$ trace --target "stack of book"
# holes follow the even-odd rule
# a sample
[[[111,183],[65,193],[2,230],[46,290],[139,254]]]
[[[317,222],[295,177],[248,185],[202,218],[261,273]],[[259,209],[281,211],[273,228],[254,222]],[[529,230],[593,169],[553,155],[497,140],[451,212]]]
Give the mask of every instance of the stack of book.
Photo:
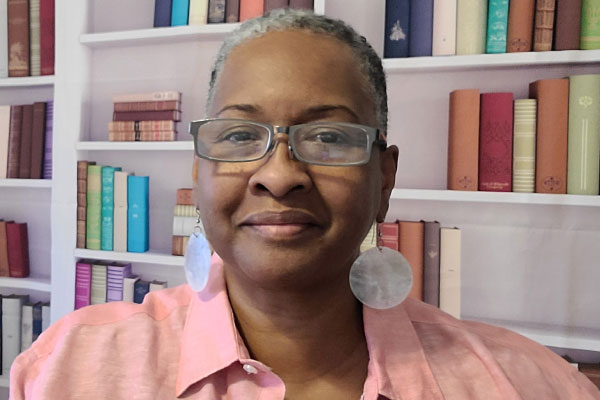
[[[174,141],[177,137],[176,125],[181,118],[181,93],[174,91],[163,91],[161,92],[122,94],[113,96],[114,109],[113,114],[113,119],[109,124],[109,141]]]
[[[55,35],[54,0],[8,0],[0,2],[0,78],[50,75],[54,75],[54,47]]]
[[[418,299],[435,306],[457,318],[461,316],[461,231],[457,228],[449,228],[441,227],[438,221],[396,221],[376,224],[364,240],[361,246],[361,253],[375,246],[383,246],[393,249],[402,253],[409,263],[413,272],[413,285],[409,296]]]
[[[455,90],[450,95],[450,103],[447,188],[453,190],[479,190],[488,191],[598,195],[600,186],[600,74],[589,74],[557,79],[546,79],[532,82],[529,87],[529,99],[520,99],[513,101],[513,93],[481,93],[476,89]]]
[[[23,179],[50,179],[52,170],[52,132],[53,102],[37,102],[29,105],[0,105],[0,179],[6,178]]]
[[[479,54],[580,49],[585,50],[600,48],[600,40],[596,34],[597,12],[598,3],[593,0],[526,0],[520,1],[492,0],[386,0],[385,35],[384,58]]]
[[[132,175],[118,167],[98,165],[94,162],[86,161],[78,161],[78,174],[77,247],[97,250],[139,252],[146,252],[149,248],[149,177]]]
[[[197,218],[193,198],[193,190],[189,188],[181,188],[177,190],[177,202],[174,209],[172,248],[172,255],[183,256],[185,252],[189,238],[197,224],[196,223]]]
[[[100,304],[117,301],[126,301],[130,302],[141,303],[148,292],[163,289],[167,287],[166,282],[154,280],[152,281],[143,280],[132,274],[132,266],[128,263],[96,261],[92,260],[79,260],[76,265],[75,302],[74,308],[77,309],[94,304]]]
[[[289,8],[314,9],[313,0],[155,0],[154,27],[161,27],[191,25],[200,25],[210,23],[229,23],[242,22],[250,18],[257,17],[276,8]]]
[[[27,223],[16,223],[12,221],[6,221],[0,218],[0,276],[20,278],[28,277],[30,272],[29,255],[28,238]]]

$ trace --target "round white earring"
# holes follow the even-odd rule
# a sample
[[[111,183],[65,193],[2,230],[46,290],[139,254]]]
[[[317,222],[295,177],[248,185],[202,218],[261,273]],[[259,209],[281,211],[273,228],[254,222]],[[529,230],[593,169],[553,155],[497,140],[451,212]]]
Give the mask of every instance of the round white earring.
[[[184,261],[184,268],[187,281],[194,291],[198,292],[203,290],[207,284],[210,272],[211,254],[210,246],[204,235],[204,232],[198,208],[196,209],[197,217],[196,225],[189,239],[186,249]]]

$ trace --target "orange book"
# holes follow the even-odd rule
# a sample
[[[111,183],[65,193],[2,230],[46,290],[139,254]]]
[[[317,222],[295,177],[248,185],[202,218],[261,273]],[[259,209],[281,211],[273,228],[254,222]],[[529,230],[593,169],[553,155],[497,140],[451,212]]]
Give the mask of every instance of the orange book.
[[[261,16],[264,11],[264,0],[240,0],[240,23],[248,19]]]
[[[508,22],[507,45],[507,52],[529,52],[532,48],[533,28],[535,12],[535,0],[512,0],[510,4]]]
[[[413,285],[409,296],[423,301],[423,252],[424,230],[424,226],[423,222],[402,221],[398,221],[399,227],[399,245],[400,251],[409,262],[413,273]]]
[[[450,104],[449,121],[447,186],[448,190],[457,190],[478,191],[479,129],[480,121],[480,92],[476,89],[463,89],[450,92]]]
[[[566,194],[567,161],[569,81],[568,79],[546,79],[531,83],[529,87],[529,97],[537,99],[538,104],[537,117],[536,162],[535,193],[553,193]]]

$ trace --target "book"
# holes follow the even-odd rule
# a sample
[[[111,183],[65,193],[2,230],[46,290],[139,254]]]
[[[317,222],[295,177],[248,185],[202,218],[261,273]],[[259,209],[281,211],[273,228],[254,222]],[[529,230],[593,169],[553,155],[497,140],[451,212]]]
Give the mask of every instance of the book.
[[[207,23],[208,19],[209,10],[208,9],[210,0],[190,0],[189,11],[189,25],[203,25]]]
[[[155,0],[154,16],[153,25],[155,27],[167,27],[171,25],[172,0]]]
[[[131,276],[131,268],[132,268],[130,263],[111,263],[108,265],[107,276],[107,302],[118,301],[122,301],[123,299],[124,279]]]
[[[9,77],[22,77],[30,75],[30,57],[29,48],[30,44],[29,37],[29,0],[8,0],[7,10],[8,12],[8,67]]]
[[[27,223],[17,223],[11,222],[6,224],[7,243],[9,267],[9,276],[20,278],[28,277],[30,272],[28,237]]]
[[[140,141],[175,141],[177,137],[177,132],[173,131],[141,131],[138,136]]]
[[[76,248],[86,248],[86,231],[87,209],[87,175],[88,165],[95,165],[95,162],[83,161],[77,161],[77,214],[78,218],[77,223],[77,231]]]
[[[456,318],[460,319],[461,315],[461,231],[457,228],[441,228],[440,233],[440,293],[439,295],[440,309]]]
[[[271,11],[275,9],[283,8],[287,8],[289,5],[289,0],[264,0],[264,13],[270,12]]]
[[[196,210],[195,206],[191,205],[188,205],[176,204],[174,208],[174,215],[177,216],[188,217],[192,217],[196,218]]]
[[[398,221],[399,227],[399,245],[400,251],[408,261],[411,267],[413,275],[413,285],[408,295],[419,300],[423,300],[423,251],[424,225],[422,222],[404,221]]]
[[[439,308],[440,269],[440,223],[436,221],[422,221],[424,225],[423,256],[423,301]]]
[[[166,101],[173,100],[181,102],[181,93],[176,91],[155,91],[157,92],[130,93],[113,95],[112,98],[113,103],[140,102]]]
[[[120,171],[121,167],[102,166],[101,171],[101,183],[102,181],[101,191],[101,250],[113,251],[113,232],[114,210],[114,177],[115,171]]]
[[[102,166],[100,165],[88,164],[87,181],[87,192],[86,196],[87,200],[86,211],[86,248],[94,250],[101,250],[101,214],[102,202],[101,189],[102,191],[101,174]]]
[[[385,17],[385,30],[384,53],[384,58],[392,58],[407,57],[409,48],[409,28],[410,4],[409,0],[386,0]]]
[[[30,168],[30,174],[29,178],[36,179],[41,179],[42,177],[44,145],[45,125],[45,112],[46,104],[43,102],[37,102],[33,104],[33,116],[31,134],[31,145]]]
[[[449,0],[447,1],[434,1],[433,16],[432,45],[432,56],[452,55],[456,55],[456,30],[457,0]]]
[[[32,343],[36,340],[42,332],[42,325],[43,321],[42,310],[43,302],[37,302],[33,305],[32,312]]]
[[[248,19],[261,16],[264,10],[264,4],[263,0],[240,0],[240,23]]]
[[[507,44],[507,53],[518,52],[528,52],[532,50],[533,28],[535,13],[535,0],[512,0],[510,3],[508,19]]]
[[[457,22],[456,45],[456,55],[478,54],[484,54],[486,50],[487,14],[487,0],[458,0],[457,7]]]
[[[378,224],[379,236],[377,241],[377,245],[381,247],[387,247],[397,251],[399,251],[399,224],[396,222],[386,222]]]
[[[92,263],[91,269],[90,302],[91,305],[97,304],[101,304],[106,303],[107,285],[107,267],[106,263],[97,261]]]
[[[127,248],[129,252],[146,252],[149,248],[149,176],[136,176],[130,175],[128,178],[128,227]]]
[[[7,223],[11,223],[14,221],[8,221],[0,220],[0,276],[5,277],[9,277],[10,275],[9,265],[8,250],[8,240],[6,227]]]
[[[0,179],[7,178],[7,174],[9,146],[10,125],[11,105],[2,105],[0,108]]]
[[[44,302],[46,303],[42,303],[42,332],[46,330],[50,325],[51,321],[50,308],[50,303],[48,302]]]
[[[181,106],[179,100],[167,100],[163,101],[152,101],[130,102],[126,102],[114,103],[114,111],[119,112],[147,111],[177,110],[180,110]]]
[[[33,105],[29,104],[23,106],[21,130],[21,138],[19,162],[19,173],[18,177],[22,179],[26,179],[30,177],[31,159],[32,130],[33,118]]]
[[[480,191],[493,191],[510,192],[512,188],[512,161],[513,139],[513,93],[482,93],[481,98],[481,114],[479,148],[479,180],[478,187]]]
[[[31,345],[33,341],[33,303],[28,301],[23,304],[21,310],[21,333],[20,348],[20,352],[27,350]]]
[[[537,99],[536,155],[536,193],[557,193],[566,194],[567,162],[567,148],[569,79],[545,79],[532,82],[529,86],[529,97]]]
[[[290,4],[290,8],[299,9],[306,9],[313,10],[314,8],[314,1],[312,0],[289,0]]]
[[[239,22],[240,0],[226,0],[225,13],[226,11],[226,21],[224,22],[231,23]]]
[[[143,111],[121,112],[113,112],[113,121],[159,121],[166,120],[179,121],[181,116],[181,112],[177,110],[162,110],[160,111]]]
[[[569,76],[569,107],[567,170],[567,194],[594,195],[599,195],[600,169],[600,74],[587,74]]]
[[[177,198],[176,199],[176,204],[181,205],[191,205],[191,206],[195,205],[193,195],[193,189],[189,188],[178,188],[176,194]]]
[[[506,52],[506,48],[508,25],[509,0],[489,0],[488,7],[487,39],[486,42],[486,53],[492,53],[494,54]]]
[[[30,39],[30,76],[41,76],[41,56],[40,52],[41,48],[40,15],[40,0],[29,0],[29,7],[30,29],[29,33]]]
[[[144,299],[146,294],[149,293],[150,287],[149,289],[150,283],[150,282],[145,280],[139,279],[135,281],[134,285],[133,302],[138,304],[142,303]]]
[[[159,281],[155,280],[149,283],[149,290],[150,292],[160,290],[167,288],[167,283],[164,281]]]
[[[519,99],[514,101],[514,125],[513,148],[513,176],[512,180],[513,184],[512,188],[512,192],[532,193],[535,191],[536,126],[537,104],[536,99]]]
[[[172,255],[180,256],[184,256],[185,255],[185,251],[187,247],[189,236],[172,236]]]
[[[114,180],[114,251],[121,252],[127,252],[127,180],[130,173],[125,171],[115,171]]]
[[[409,29],[409,57],[432,56],[433,15],[433,0],[421,0],[419,1],[411,1],[410,4]]]
[[[534,31],[534,51],[548,51],[552,50],[554,23],[556,0],[536,0],[535,22]]]
[[[555,12],[556,18],[554,33],[554,50],[578,50],[580,47],[581,19],[582,0],[556,0],[556,8]]]
[[[40,26],[41,42],[40,51],[41,75],[54,75],[55,53],[55,0],[41,0],[40,5]]]
[[[135,284],[139,279],[136,275],[132,275],[123,279],[123,301],[132,302],[134,301]]]
[[[53,126],[53,101],[46,101],[45,120],[45,127],[44,144],[43,179],[52,179],[52,168]]]
[[[136,132],[141,131],[175,131],[176,127],[176,121],[170,120],[165,120],[161,121],[113,121],[109,122],[109,132],[114,131],[132,131]]]
[[[378,246],[378,223],[374,222],[371,226],[367,234],[361,243],[360,250],[361,253],[371,248]]]
[[[581,5],[581,22],[580,45],[580,49],[585,50],[600,49],[600,24],[598,24],[598,8],[600,5],[600,0],[582,0]]]
[[[7,39],[3,39],[5,40],[0,40],[0,78],[8,78],[8,43]],[[8,7],[7,9],[8,1],[6,0],[0,0],[0,38],[8,38],[8,20],[7,16],[8,12]]]
[[[172,0],[171,21],[171,26],[182,26],[188,24],[189,4],[190,0]]]
[[[208,11],[208,23],[225,23],[225,6],[226,0],[209,0]]]
[[[19,178],[19,172],[21,141],[21,130],[23,114],[23,105],[13,105],[11,108],[10,120],[9,139],[8,147],[7,168],[7,178]]]
[[[480,104],[480,92],[476,89],[459,89],[450,93],[449,117],[448,152],[447,187],[450,190],[463,190],[474,191],[478,190],[479,146]]]
[[[86,306],[90,305],[91,297],[92,265],[90,261],[81,260],[76,263],[75,290],[75,300],[74,309],[76,310]]]
[[[21,310],[24,303],[29,301],[29,295],[14,295],[2,296],[2,375],[9,376],[11,365],[20,352],[21,346]]]

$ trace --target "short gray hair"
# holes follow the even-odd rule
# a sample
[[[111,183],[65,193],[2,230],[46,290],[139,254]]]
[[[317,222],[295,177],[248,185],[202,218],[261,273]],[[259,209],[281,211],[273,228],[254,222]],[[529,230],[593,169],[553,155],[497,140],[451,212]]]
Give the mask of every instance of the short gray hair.
[[[240,25],[240,27],[226,37],[220,49],[212,70],[206,107],[207,113],[211,106],[214,96],[217,82],[222,71],[225,61],[233,49],[251,39],[262,36],[270,31],[283,31],[297,29],[306,30],[312,33],[324,35],[337,39],[349,46],[357,58],[362,72],[367,79],[370,91],[374,101],[378,128],[387,131],[387,117],[388,111],[387,102],[386,81],[381,59],[364,37],[360,35],[351,27],[342,21],[315,14],[311,11],[291,9],[277,9],[261,17],[248,20]]]

